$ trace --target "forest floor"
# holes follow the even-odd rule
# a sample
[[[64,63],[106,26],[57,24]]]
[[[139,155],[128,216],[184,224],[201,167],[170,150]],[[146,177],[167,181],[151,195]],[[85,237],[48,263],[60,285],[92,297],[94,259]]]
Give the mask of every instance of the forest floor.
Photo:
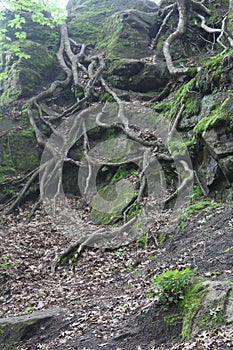
[[[111,252],[96,250],[85,250],[77,261],[75,272],[70,265],[60,267],[52,274],[51,267],[53,261],[69,244],[71,238],[57,231],[50,217],[41,208],[28,224],[26,218],[32,206],[28,205],[16,213],[8,216],[0,226],[0,237],[1,241],[0,252],[6,261],[13,263],[7,265],[7,273],[1,272],[0,281],[3,286],[0,291],[1,317],[24,315],[36,310],[58,307],[62,314],[46,326],[47,327],[31,338],[25,341],[19,350],[92,350],[100,349],[109,350],[200,349],[233,349],[233,326],[224,327],[208,332],[202,332],[186,344],[178,340],[182,325],[178,324],[174,327],[166,325],[156,316],[158,308],[153,299],[148,299],[147,295],[151,290],[151,278],[165,270],[185,267],[198,268],[197,274],[210,279],[233,279],[233,207],[222,207],[190,217],[185,228],[169,235],[163,247],[158,247],[153,239],[149,239],[146,249],[138,249],[136,242]]]

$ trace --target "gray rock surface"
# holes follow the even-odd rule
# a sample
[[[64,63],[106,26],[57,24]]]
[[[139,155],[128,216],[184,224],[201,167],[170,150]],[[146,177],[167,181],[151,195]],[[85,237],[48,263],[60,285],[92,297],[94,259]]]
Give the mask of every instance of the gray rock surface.
[[[0,350],[8,350],[8,349],[12,350],[23,340],[28,339],[37,333],[46,323],[52,319],[61,315],[62,311],[57,308],[46,309],[48,310],[37,311],[27,315],[4,318],[0,318]]]

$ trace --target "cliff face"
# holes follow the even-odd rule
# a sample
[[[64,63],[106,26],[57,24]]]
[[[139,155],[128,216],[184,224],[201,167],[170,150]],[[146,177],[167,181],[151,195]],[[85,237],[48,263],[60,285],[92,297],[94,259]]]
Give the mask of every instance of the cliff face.
[[[135,1],[85,0],[87,1],[70,1],[67,6],[68,10],[67,24],[70,37],[77,43],[85,43],[90,53],[104,53],[105,61],[104,76],[113,88],[121,89],[119,93],[126,101],[149,101],[152,97],[155,102],[149,105],[159,114],[168,120],[175,117],[184,103],[182,115],[177,126],[178,130],[189,147],[198,180],[205,194],[226,200],[232,200],[232,144],[233,140],[231,108],[232,104],[232,52],[227,50],[224,54],[218,54],[219,47],[213,40],[213,34],[197,26],[196,4],[190,5],[188,19],[188,30],[170,47],[171,55],[177,67],[187,66],[190,68],[200,66],[200,71],[181,75],[177,78],[170,74],[162,51],[165,40],[174,31],[179,14],[175,10],[169,14],[170,9],[174,5],[174,1],[162,1],[160,8],[152,1],[139,0]],[[57,76],[63,77],[65,73],[61,71],[55,54],[59,45],[59,29],[50,30],[35,24],[29,18],[25,29],[29,33],[24,46],[25,52],[31,55],[31,59],[16,59],[12,56],[1,56],[1,72],[6,73],[6,78],[1,80],[2,129],[9,129],[7,120],[11,119],[10,125],[17,129],[22,127],[27,129],[26,133],[33,139],[33,135],[28,128],[27,118],[23,106],[29,98],[45,88]],[[9,176],[24,171],[24,162],[20,160],[21,156],[17,153],[12,154],[12,160],[9,161],[6,136],[2,136],[1,148],[2,180]],[[217,2],[213,4],[211,10],[206,16],[207,23],[218,23],[229,6],[227,0],[218,6]],[[56,102],[64,108],[84,93],[81,85],[73,90],[66,90]],[[9,137],[14,149],[18,144],[12,132]],[[31,167],[35,164],[34,156],[37,152],[33,151],[28,159],[33,159]],[[229,14],[227,25],[231,26],[232,20]],[[201,8],[199,19],[206,11]],[[53,95],[59,95],[58,89]],[[17,137],[21,139],[20,132]]]
[[[105,285],[104,293],[111,295],[113,274],[118,274],[115,282],[129,286],[136,276],[146,275],[147,283],[141,283],[137,289],[149,288],[151,273],[189,266],[200,268],[198,275],[220,280],[194,284],[179,307],[175,305],[164,314],[157,305],[138,318],[131,335],[128,330],[115,331],[115,340],[109,327],[109,344],[102,337],[77,339],[77,346],[103,346],[108,350],[118,346],[134,350],[147,334],[147,345],[153,348],[178,336],[187,339],[203,330],[232,322],[232,283],[224,279],[232,275],[232,248],[233,152],[233,74],[232,1],[162,0],[159,6],[151,0],[70,0],[67,7],[68,15],[66,22],[52,30],[34,23],[28,14],[24,29],[28,33],[21,49],[32,58],[17,58],[14,54],[2,53],[0,60],[0,214],[6,217],[28,198],[37,200],[27,217],[31,218],[41,202],[51,225],[49,246],[46,241],[48,225],[42,214],[35,225],[29,226],[31,241],[27,244],[34,249],[35,233],[43,227],[43,235],[37,237],[38,251],[43,256],[43,250],[65,251],[54,261],[45,254],[41,269],[49,267],[46,283],[60,293],[61,281],[54,281],[50,272],[51,264],[54,273],[60,264],[71,262],[73,274],[77,258],[86,247],[98,251],[99,259],[104,249],[121,258],[121,247],[130,247],[124,262],[127,279],[119,280],[117,262],[112,263],[108,281],[95,279],[95,298],[99,299],[99,291]],[[92,257],[85,256],[83,271],[101,277],[107,264],[95,265],[96,254],[91,251]],[[10,249],[19,237],[16,217],[10,219],[9,228],[15,239],[5,235]],[[28,227],[21,211],[22,229],[18,254],[21,258]],[[137,300],[140,300],[140,310],[145,310],[145,293],[138,295],[131,304],[134,315],[138,313]],[[80,281],[74,283],[75,293],[71,293],[70,314],[76,299],[80,298],[76,284],[83,285],[83,276],[79,274]],[[118,320],[122,327],[122,306],[125,302],[125,289],[117,306]],[[114,319],[115,301],[103,311]],[[144,250],[151,241],[151,254],[157,254],[153,264],[149,249],[145,261]],[[86,291],[83,287],[84,300],[93,298],[92,286]],[[3,337],[7,344],[9,322],[5,319]],[[142,263],[142,269],[128,273],[133,260],[133,269]],[[37,255],[33,254],[33,263],[27,263],[27,267],[37,265]],[[16,324],[16,339],[21,341],[21,335]],[[39,271],[36,289],[42,283]],[[50,305],[51,299],[45,296],[45,306]],[[97,327],[104,335],[101,322]],[[38,289],[35,305],[41,295]],[[71,285],[68,278],[63,285]],[[128,321],[128,305],[125,315]],[[69,247],[64,249],[69,239]],[[5,307],[9,309],[8,300]]]

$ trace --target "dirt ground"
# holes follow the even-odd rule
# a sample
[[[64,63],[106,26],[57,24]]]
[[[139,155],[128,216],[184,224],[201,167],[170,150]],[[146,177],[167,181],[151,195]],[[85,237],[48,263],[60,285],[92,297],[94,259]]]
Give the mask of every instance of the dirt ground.
[[[69,243],[70,238],[57,231],[51,220],[41,208],[29,224],[25,219],[31,207],[27,207],[10,216],[0,225],[1,254],[14,264],[9,264],[7,273],[0,274],[2,287],[0,293],[1,317],[20,315],[56,306],[62,310],[62,315],[39,331],[37,335],[25,340],[18,350],[94,350],[99,349],[112,350],[197,349],[232,349],[233,327],[225,327],[209,332],[203,332],[187,344],[180,341],[181,322],[171,325],[164,322],[159,308],[152,299],[147,299],[152,277],[166,270],[185,267],[198,268],[196,274],[212,279],[233,279],[233,209],[229,206],[214,209],[189,218],[187,226],[178,232],[170,232],[163,247],[158,247],[150,238],[146,250],[139,249],[135,243],[112,252],[85,250],[77,262],[75,272],[69,265],[61,267],[53,274],[51,270],[51,265],[55,258]]]

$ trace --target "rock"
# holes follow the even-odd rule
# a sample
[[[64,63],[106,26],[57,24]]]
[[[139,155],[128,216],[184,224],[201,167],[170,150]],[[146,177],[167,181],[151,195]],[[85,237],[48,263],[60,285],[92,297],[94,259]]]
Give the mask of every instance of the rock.
[[[202,137],[208,149],[212,156],[216,159],[222,158],[230,155],[233,154],[233,130],[229,130],[229,126],[223,126],[216,129],[214,128],[203,132]]]
[[[204,147],[206,150],[207,156],[203,161],[201,168],[206,169],[206,173],[212,174],[210,182],[206,177],[206,185],[208,186],[212,185],[215,179],[217,179],[217,172],[219,168],[226,179],[224,180],[229,184],[233,182],[233,131],[226,126],[223,126],[219,128],[214,128],[206,131],[202,133],[202,137],[204,142]]]
[[[0,346],[1,350],[8,349],[13,350],[17,346],[18,346],[21,341],[28,339],[37,333],[40,329],[43,326],[52,319],[61,315],[61,311],[57,308],[52,308],[47,310],[39,311],[34,312],[28,315],[22,316],[4,318],[0,318]]]
[[[69,33],[79,42],[83,42],[90,43],[94,44],[99,41],[100,37],[100,33],[104,34],[102,39],[108,36],[109,32],[104,30],[108,24],[109,18],[117,12],[121,12],[128,9],[136,10],[148,13],[149,17],[150,17],[151,12],[154,12],[158,10],[158,6],[154,1],[146,0],[128,0],[127,2],[124,0],[117,0],[113,1],[105,0],[95,0],[97,1],[89,0],[72,0],[68,2],[69,18],[68,25],[69,29]],[[108,38],[111,39],[111,36]]]
[[[89,217],[94,223],[99,224],[104,224],[106,225],[116,223],[120,219],[125,208],[127,208],[136,196],[136,195],[132,186],[129,182],[125,180],[121,180],[113,185],[106,186],[99,191],[93,198],[91,204],[92,209]]]
[[[111,82],[114,87],[125,90],[131,90],[137,92],[147,92],[153,90],[157,91],[164,87],[168,81],[168,73],[165,64],[161,61],[156,62],[152,64],[141,61],[143,60],[129,59],[120,59],[112,62],[107,74],[107,79]]]
[[[27,40],[22,43],[22,52],[30,56],[30,59],[26,59],[22,57],[18,58],[12,54],[8,55],[3,54],[3,58],[2,65],[0,62],[0,71],[7,75],[7,79],[0,79],[0,105],[6,105],[15,100],[32,96],[35,92],[40,90],[52,80],[57,73],[56,49],[59,42],[58,31],[51,32],[48,28],[39,25],[32,22],[28,17],[25,30],[27,33]]]
[[[121,11],[110,17],[103,29],[103,37],[98,40],[97,47],[98,50],[106,51],[107,57],[110,61],[121,58],[137,59],[153,55],[153,51],[149,47],[153,34],[151,34],[155,31],[154,27],[157,22],[157,13],[147,13],[132,9]]]
[[[206,288],[206,293],[204,298],[200,305],[199,309],[194,318],[193,322],[192,331],[192,336],[198,333],[200,329],[203,330],[211,329],[224,324],[226,325],[232,323],[233,298],[231,296],[232,287],[230,282],[224,281],[212,281],[208,281],[202,282],[203,287]]]
[[[219,165],[226,178],[230,181],[228,182],[233,182],[233,155],[230,156],[226,157],[225,157],[219,160]]]

